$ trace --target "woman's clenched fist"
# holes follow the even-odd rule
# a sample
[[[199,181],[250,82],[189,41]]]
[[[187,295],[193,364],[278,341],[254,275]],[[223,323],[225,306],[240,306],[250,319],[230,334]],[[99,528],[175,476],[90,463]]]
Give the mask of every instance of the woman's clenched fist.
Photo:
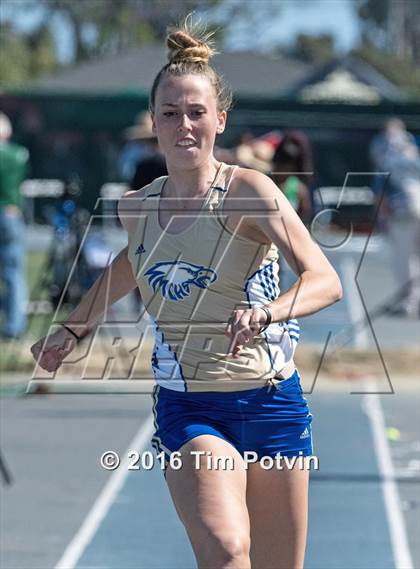
[[[262,326],[265,324],[267,317],[266,313],[260,308],[257,307],[245,310],[234,310],[225,328],[225,334],[232,339],[232,355],[235,359],[240,357],[240,353],[244,346],[252,340],[254,336],[258,335]]]
[[[54,372],[60,367],[63,361],[73,350],[77,344],[75,337],[68,331],[64,327],[53,334],[47,336],[39,340],[31,347],[31,351],[35,360],[44,369],[49,372]]]

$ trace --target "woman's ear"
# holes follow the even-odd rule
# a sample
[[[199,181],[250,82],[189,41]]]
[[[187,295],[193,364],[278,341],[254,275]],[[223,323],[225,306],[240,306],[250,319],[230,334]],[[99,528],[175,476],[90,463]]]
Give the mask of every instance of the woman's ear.
[[[219,134],[223,133],[225,129],[227,117],[227,115],[226,111],[220,111],[222,112],[218,113],[218,122],[216,131],[218,135]]]
[[[150,112],[151,117],[152,121],[152,130],[153,134],[156,134],[155,117],[154,113],[152,112]]]

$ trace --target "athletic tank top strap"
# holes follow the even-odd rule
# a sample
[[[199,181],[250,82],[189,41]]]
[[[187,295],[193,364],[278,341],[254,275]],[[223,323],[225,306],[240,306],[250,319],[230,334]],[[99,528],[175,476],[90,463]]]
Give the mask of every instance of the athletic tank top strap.
[[[169,176],[161,176],[152,181],[152,182],[143,188],[143,194],[142,200],[146,200],[153,197],[158,198],[166,181]]]
[[[212,209],[218,208],[223,201],[228,192],[229,186],[235,170],[239,167],[236,165],[229,165],[222,162],[220,165],[214,181],[210,188],[205,200],[204,205]],[[169,176],[161,176],[143,188],[143,200],[154,197],[159,198],[163,188]]]
[[[220,208],[228,193],[230,184],[232,180],[235,170],[239,167],[236,165],[230,165],[223,163],[221,165],[221,170],[214,183],[211,190],[212,190],[208,201],[208,208],[212,210],[216,210]]]

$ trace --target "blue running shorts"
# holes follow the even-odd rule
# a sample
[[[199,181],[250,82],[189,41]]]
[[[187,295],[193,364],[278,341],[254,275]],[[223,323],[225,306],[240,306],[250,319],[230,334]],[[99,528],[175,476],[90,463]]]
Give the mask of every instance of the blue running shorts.
[[[164,452],[167,461],[170,454],[177,451],[186,443],[197,436],[207,434],[219,437],[230,443],[243,455],[245,451],[252,451],[258,454],[258,460],[266,456],[274,458],[279,455],[290,457],[297,456],[309,456],[313,454],[311,425],[312,417],[302,390],[298,371],[296,368],[293,375],[280,381],[274,385],[270,384],[255,389],[232,392],[181,392],[157,386],[153,390],[155,431],[152,440],[152,445],[158,453]]]

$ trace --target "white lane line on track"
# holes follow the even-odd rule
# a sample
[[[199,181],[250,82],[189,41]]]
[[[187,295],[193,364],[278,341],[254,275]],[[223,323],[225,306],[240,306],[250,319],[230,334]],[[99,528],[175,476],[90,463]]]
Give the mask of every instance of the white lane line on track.
[[[150,414],[141,426],[132,440],[123,456],[119,468],[113,472],[99,495],[80,528],[67,547],[62,556],[56,565],[54,569],[72,569],[76,566],[84,551],[91,541],[119,492],[129,472],[128,468],[129,464],[128,455],[128,450],[136,450],[141,453],[148,444],[153,432],[153,424],[152,415]]]
[[[401,504],[397,485],[395,481],[395,472],[393,464],[389,445],[385,433],[386,426],[379,396],[375,391],[378,386],[373,382],[368,382],[365,387],[367,392],[363,397],[362,404],[370,422],[379,470],[382,480],[381,484],[387,518],[388,522],[395,565],[396,569],[414,569],[409,546],[404,519],[401,508]]]
[[[349,255],[344,255],[341,263],[341,267],[343,275],[343,286],[347,296],[350,316],[352,323],[356,326],[359,322],[359,331],[355,327],[354,340],[354,347],[359,348],[366,348],[369,346],[368,325],[360,326],[360,324],[366,317],[363,307],[358,289],[355,281],[355,277],[357,269],[357,265],[353,258]]]

